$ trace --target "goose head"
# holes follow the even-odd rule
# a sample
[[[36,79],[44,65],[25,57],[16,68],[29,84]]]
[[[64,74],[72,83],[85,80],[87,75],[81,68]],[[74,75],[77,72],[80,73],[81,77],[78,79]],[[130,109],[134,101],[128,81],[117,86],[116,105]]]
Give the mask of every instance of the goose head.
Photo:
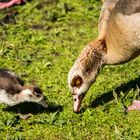
[[[105,56],[107,49],[106,50],[106,45],[104,40],[98,40],[88,44],[83,50],[75,62],[70,71],[68,75],[68,85],[74,100],[74,112],[79,112],[82,101],[88,90],[95,81],[98,73],[103,64],[105,64]]]

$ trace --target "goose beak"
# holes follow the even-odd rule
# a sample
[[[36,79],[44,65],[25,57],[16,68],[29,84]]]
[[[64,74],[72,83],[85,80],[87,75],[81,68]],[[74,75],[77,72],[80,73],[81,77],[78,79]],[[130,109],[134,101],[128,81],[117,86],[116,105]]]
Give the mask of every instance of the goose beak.
[[[84,96],[84,94],[80,95],[75,95],[77,94],[73,95],[74,103],[74,108],[73,109],[75,113],[81,112],[80,111],[81,103],[82,103]]]

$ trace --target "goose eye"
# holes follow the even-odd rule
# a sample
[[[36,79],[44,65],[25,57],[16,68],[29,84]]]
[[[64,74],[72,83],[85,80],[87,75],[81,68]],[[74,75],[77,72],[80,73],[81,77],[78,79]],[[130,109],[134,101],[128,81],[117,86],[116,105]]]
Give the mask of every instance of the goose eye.
[[[76,86],[79,86],[81,83],[82,82],[78,79],[76,82]]]
[[[83,81],[81,77],[79,76],[75,76],[72,81],[71,84],[72,87],[80,87],[82,85]]]

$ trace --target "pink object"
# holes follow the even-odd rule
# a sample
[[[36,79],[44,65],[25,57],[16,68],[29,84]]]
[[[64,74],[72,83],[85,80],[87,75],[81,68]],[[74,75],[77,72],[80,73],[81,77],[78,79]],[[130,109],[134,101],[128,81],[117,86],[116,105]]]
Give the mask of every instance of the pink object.
[[[140,110],[140,101],[136,100],[134,100],[131,106],[130,105],[126,111],[128,112],[132,110]]]
[[[74,106],[73,111],[76,113],[80,112],[80,107],[84,96],[80,95],[73,95],[74,102]]]
[[[8,2],[0,2],[0,9],[4,9],[10,7],[14,5],[19,5],[27,1],[25,0],[12,0]]]

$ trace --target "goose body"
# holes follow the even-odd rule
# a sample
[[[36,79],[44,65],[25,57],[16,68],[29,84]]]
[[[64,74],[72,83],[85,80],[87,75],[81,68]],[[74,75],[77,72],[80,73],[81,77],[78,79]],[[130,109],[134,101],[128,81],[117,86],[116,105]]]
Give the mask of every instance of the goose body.
[[[110,64],[119,64],[127,62],[131,60],[140,55],[140,5],[139,0],[104,0],[102,8],[100,15],[98,27],[99,34],[96,40],[88,44],[83,50],[75,62],[70,71],[68,77],[68,84],[74,99],[74,111],[76,112],[80,111],[80,107],[83,99],[85,95],[90,87],[94,82],[95,81],[99,71],[102,67],[103,65]]]
[[[126,62],[131,60],[138,56],[140,53],[140,24],[137,23],[140,23],[140,13],[135,14],[130,16],[123,15],[119,13],[118,13],[109,25],[110,28],[108,30],[105,41],[106,41],[107,52],[106,57],[106,64],[118,64]],[[112,18],[114,18],[113,16]]]
[[[6,69],[0,69],[0,103],[3,103],[8,105],[11,106],[24,102],[35,102],[40,104],[45,107],[47,107],[47,105],[44,100],[44,97],[40,88],[37,87],[32,85],[26,85],[25,87],[23,82],[17,75],[10,71]]]

